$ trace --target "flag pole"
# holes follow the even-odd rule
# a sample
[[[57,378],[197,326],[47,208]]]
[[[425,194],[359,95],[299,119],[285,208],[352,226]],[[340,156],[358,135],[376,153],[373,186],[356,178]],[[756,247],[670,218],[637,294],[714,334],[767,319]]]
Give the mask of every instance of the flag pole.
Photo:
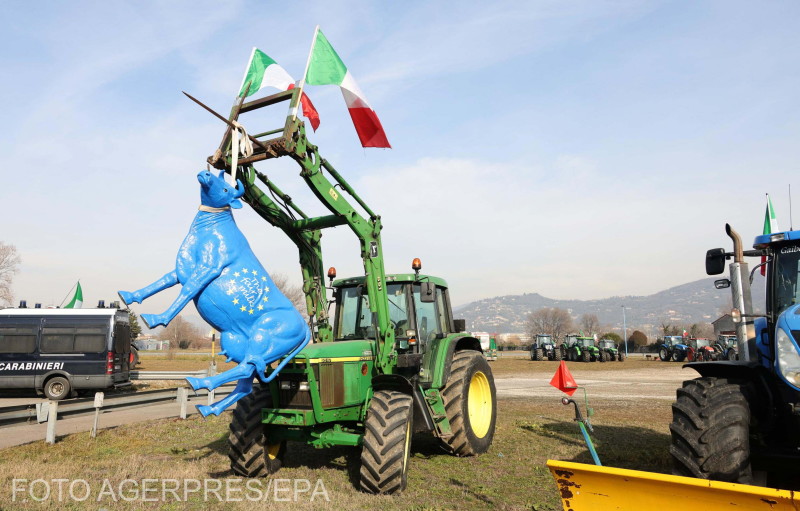
[[[240,85],[240,89],[234,102],[234,104],[237,102],[240,96],[239,95],[244,87],[245,81],[253,61],[254,56],[257,48],[253,46],[250,58],[246,67],[244,73],[241,84]],[[247,95],[247,92],[244,93]]]
[[[59,305],[59,308],[61,308],[66,300],[68,299],[72,291],[72,289],[76,287],[79,283],[80,279],[79,278],[75,285],[71,288],[70,289],[65,297]]]
[[[307,74],[320,27],[320,25],[316,25],[312,42],[307,61],[299,86],[299,91],[297,97],[297,102],[295,102],[291,108],[290,113],[293,121],[296,119],[304,88]]]

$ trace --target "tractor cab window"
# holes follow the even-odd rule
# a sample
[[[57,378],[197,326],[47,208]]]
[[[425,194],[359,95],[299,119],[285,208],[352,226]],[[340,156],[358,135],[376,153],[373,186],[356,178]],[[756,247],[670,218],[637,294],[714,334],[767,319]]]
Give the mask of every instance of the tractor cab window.
[[[441,293],[437,288],[437,299],[433,302],[422,302],[420,298],[420,285],[415,283],[413,295],[417,321],[418,333],[418,337],[423,343],[428,342],[434,339],[440,334],[442,334],[446,331],[445,320],[443,312],[444,306],[438,302],[443,302]]]
[[[607,340],[601,340],[600,343],[600,347],[605,348],[614,348],[615,346],[614,342],[611,340],[605,339]]]
[[[377,326],[369,307],[369,302],[366,290],[362,293],[363,286],[353,286],[341,289],[337,305],[336,340],[371,339],[376,339]]]
[[[341,288],[337,306],[336,331],[335,340],[376,339],[378,329],[377,316],[370,311],[368,294],[364,285]],[[408,284],[394,283],[387,286],[390,325],[395,331],[395,337],[406,337],[406,333],[409,328],[408,299]]]
[[[800,289],[798,289],[798,274],[800,271],[800,246],[794,245],[784,246],[776,250],[774,267],[773,272],[773,310],[778,313],[791,306],[800,303]]]

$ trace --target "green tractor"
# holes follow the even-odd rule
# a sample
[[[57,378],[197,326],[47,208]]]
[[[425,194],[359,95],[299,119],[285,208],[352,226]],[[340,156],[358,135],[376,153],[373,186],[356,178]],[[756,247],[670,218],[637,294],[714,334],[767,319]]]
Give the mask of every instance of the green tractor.
[[[545,360],[554,361],[558,361],[562,360],[562,351],[551,335],[545,334],[537,334],[535,340],[530,349],[530,359],[533,361],[540,361]]]
[[[307,310],[314,342],[301,351],[268,385],[256,386],[252,394],[238,402],[230,424],[229,453],[232,471],[243,477],[267,477],[279,470],[286,458],[288,442],[301,442],[320,448],[347,446],[361,449],[361,465],[356,484],[368,494],[395,494],[406,487],[413,433],[421,432],[432,434],[445,450],[459,457],[483,454],[492,444],[496,420],[496,392],[492,372],[477,339],[465,333],[464,320],[454,320],[448,286],[444,279],[422,274],[419,258],[412,263],[413,273],[386,275],[381,240],[382,220],[306,138],[304,123],[290,113],[283,128],[250,136],[254,151],[238,156],[238,164],[232,166],[231,131],[240,114],[285,101],[297,112],[300,88],[245,102],[235,104],[228,119],[218,115],[229,127],[217,152],[207,160],[211,166],[233,173],[245,186],[244,200],[267,222],[283,231],[298,247]],[[330,287],[326,287],[321,244],[321,230],[342,225],[352,230],[359,242],[365,275],[337,280],[335,269],[329,269]],[[252,166],[257,162],[287,156],[299,164],[301,177],[329,214],[309,217],[275,182]],[[335,305],[331,317],[328,290]]]
[[[593,337],[588,337],[573,335],[568,335],[565,342],[570,342],[566,350],[567,360],[572,361],[594,362],[600,360],[600,350],[595,346]]]
[[[602,362],[619,360],[621,362],[625,360],[625,353],[619,350],[613,340],[609,339],[600,339],[598,342],[598,348],[600,352],[599,360]]]

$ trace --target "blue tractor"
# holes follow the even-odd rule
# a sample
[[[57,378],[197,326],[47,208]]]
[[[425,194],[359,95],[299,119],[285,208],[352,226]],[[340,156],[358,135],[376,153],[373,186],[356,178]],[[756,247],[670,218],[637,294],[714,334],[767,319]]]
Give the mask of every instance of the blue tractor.
[[[685,342],[683,337],[675,335],[676,336],[664,336],[662,342],[659,346],[659,356],[660,360],[665,361],[673,360],[677,362],[681,362],[686,358],[689,347]]]
[[[763,485],[800,490],[800,308],[800,230],[756,236],[753,250],[744,251],[740,236],[727,224],[726,231],[733,241],[733,252],[717,249],[708,250],[705,269],[710,276],[723,273],[726,260],[733,258],[730,268],[730,279],[715,280],[716,289],[731,288],[733,297],[732,316],[736,325],[738,359],[686,364],[699,373],[701,377],[684,382],[673,405],[670,453],[673,459],[673,474],[731,482]],[[766,266],[766,314],[754,314],[750,290],[752,275],[761,265]],[[761,257],[765,259],[750,272],[744,257]]]

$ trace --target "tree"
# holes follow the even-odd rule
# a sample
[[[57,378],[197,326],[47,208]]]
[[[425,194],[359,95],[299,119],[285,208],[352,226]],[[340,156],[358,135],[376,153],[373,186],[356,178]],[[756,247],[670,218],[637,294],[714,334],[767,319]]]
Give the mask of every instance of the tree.
[[[619,335],[613,332],[607,332],[598,337],[601,339],[609,339],[614,341],[614,342],[618,344],[622,342],[622,337]]]
[[[534,340],[536,334],[548,334],[552,336],[554,340],[558,340],[562,339],[564,335],[574,330],[573,320],[568,311],[558,308],[542,308],[530,314],[526,323],[526,331]]]
[[[185,320],[182,316],[178,315],[159,333],[159,339],[170,341],[170,353],[177,348],[184,349],[188,349],[195,340],[201,336],[200,330],[196,326]]]
[[[638,350],[639,347],[647,345],[648,340],[646,334],[645,334],[639,330],[635,330],[630,336],[628,340],[628,345],[629,351],[634,350]]]
[[[129,315],[131,340],[136,339],[141,333],[141,325],[139,324],[138,317],[134,312],[129,310]]]
[[[291,302],[294,307],[302,314],[304,318],[308,319],[306,300],[305,294],[301,286],[291,285],[287,276],[281,273],[269,274],[274,283],[278,288]]]
[[[13,301],[13,295],[11,288],[14,276],[18,271],[17,266],[22,261],[17,252],[15,245],[0,243],[0,308],[12,305]]]
[[[599,322],[598,317],[594,314],[583,314],[580,318],[579,322],[581,327],[584,331],[584,335],[590,336],[596,332],[599,328]]]

